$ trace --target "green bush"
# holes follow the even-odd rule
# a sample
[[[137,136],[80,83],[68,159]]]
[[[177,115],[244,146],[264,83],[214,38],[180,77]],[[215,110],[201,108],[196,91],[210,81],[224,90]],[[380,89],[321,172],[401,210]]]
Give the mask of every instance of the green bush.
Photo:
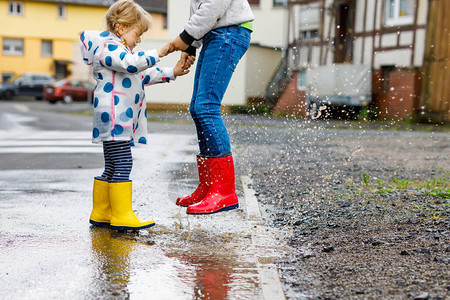
[[[270,115],[270,107],[266,105],[262,104],[251,104],[249,105],[236,105],[230,106],[230,113],[233,114],[241,114],[260,115]]]

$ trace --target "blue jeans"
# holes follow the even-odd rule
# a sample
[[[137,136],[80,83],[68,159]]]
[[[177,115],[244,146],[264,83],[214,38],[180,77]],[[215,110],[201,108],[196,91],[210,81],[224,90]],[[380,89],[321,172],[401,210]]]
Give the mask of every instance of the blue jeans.
[[[200,151],[200,156],[211,157],[221,157],[231,155],[231,150],[229,136],[221,115],[220,108],[223,97],[236,67],[238,63],[249,47],[251,31],[238,26],[229,26],[213,30],[206,34],[203,39],[203,46],[198,59],[194,82],[193,94],[190,106],[190,112],[196,127]]]

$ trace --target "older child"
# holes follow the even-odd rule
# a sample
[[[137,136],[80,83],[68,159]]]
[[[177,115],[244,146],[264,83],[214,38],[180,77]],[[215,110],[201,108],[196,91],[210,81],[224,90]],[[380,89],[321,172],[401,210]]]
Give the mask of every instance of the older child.
[[[197,156],[197,162],[199,177],[199,186],[191,195],[176,199],[176,205],[187,206],[187,214],[207,214],[234,209],[238,207],[238,200],[235,190],[235,177],[234,166],[229,136],[221,115],[220,108],[222,100],[235,69],[238,63],[249,47],[254,17],[249,4],[247,0],[212,0],[208,1],[190,0],[191,15],[184,27],[184,31],[171,42],[169,51],[184,50],[181,60],[190,64],[189,53],[195,56],[196,49],[202,44],[202,49],[199,56],[194,81],[193,93],[190,106],[190,112],[196,126],[200,152]]]
[[[136,53],[132,50],[141,40],[141,35],[148,30],[152,23],[151,16],[132,0],[120,0],[111,6],[105,15],[107,31],[84,31],[80,37],[80,41],[84,62],[93,66],[93,75],[97,82],[94,94],[93,143],[103,142],[105,169],[102,175],[94,178],[93,197],[93,208],[90,218],[90,223],[96,226],[109,226],[116,230],[134,230],[146,228],[155,225],[154,221],[141,221],[132,211],[132,183],[129,179],[132,166],[131,145],[135,143],[147,144],[146,103],[144,89],[144,85],[167,82],[189,72],[178,62],[174,68],[157,68],[153,67],[161,58],[168,54],[168,45],[156,50],[149,50]]]

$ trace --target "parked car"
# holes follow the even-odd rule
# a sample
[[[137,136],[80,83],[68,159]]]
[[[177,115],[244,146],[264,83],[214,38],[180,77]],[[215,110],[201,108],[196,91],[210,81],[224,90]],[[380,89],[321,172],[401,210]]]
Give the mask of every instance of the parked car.
[[[50,74],[29,72],[13,77],[9,79],[4,83],[0,85],[0,98],[7,99],[11,99],[15,96],[30,96],[34,97],[38,100],[42,100],[43,96],[43,87],[54,80],[54,79]]]
[[[95,85],[88,81],[72,79],[66,78],[49,84],[44,87],[44,98],[48,101],[53,104],[59,101],[66,103],[70,103],[74,101],[88,101],[88,92],[90,92],[90,98],[91,102],[93,98],[93,92]]]

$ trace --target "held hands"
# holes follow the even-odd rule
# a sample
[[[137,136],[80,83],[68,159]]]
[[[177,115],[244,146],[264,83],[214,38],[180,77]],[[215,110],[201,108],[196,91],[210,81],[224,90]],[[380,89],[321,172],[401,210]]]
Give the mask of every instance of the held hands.
[[[169,48],[170,53],[176,51],[181,50],[181,51],[185,50],[190,46],[184,42],[180,37],[181,36],[177,36],[174,40],[169,43],[170,47]]]
[[[187,53],[183,52],[180,59],[175,66],[173,70],[175,76],[181,76],[185,75],[189,73],[189,69],[194,62],[195,60],[195,56],[191,55],[190,55]]]
[[[177,63],[173,69],[175,76],[181,76],[185,75],[189,73],[189,69],[195,61],[195,55],[190,55],[186,52],[182,52],[180,59]],[[178,35],[174,40],[157,50],[159,57],[161,58],[173,52],[181,50],[185,50],[190,46],[185,43]]]
[[[161,58],[173,52],[180,50],[186,50],[189,46],[188,44],[184,43],[182,39],[178,36],[175,39],[161,48],[157,50],[159,57]]]
[[[173,52],[174,51],[169,51],[170,49],[170,43],[167,44],[161,48],[156,50],[158,51],[157,52],[160,58],[161,58]]]

